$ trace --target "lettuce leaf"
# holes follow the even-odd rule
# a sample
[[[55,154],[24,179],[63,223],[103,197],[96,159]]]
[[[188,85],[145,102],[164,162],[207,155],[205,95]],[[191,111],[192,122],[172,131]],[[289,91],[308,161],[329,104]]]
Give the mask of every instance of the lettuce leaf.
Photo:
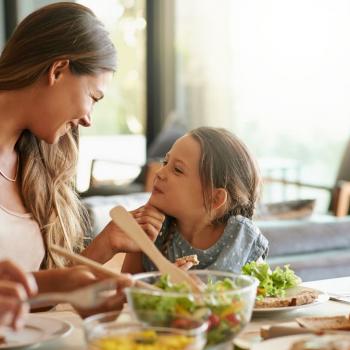
[[[253,262],[248,263],[242,267],[242,272],[243,274],[252,276],[258,279],[260,283],[258,287],[258,297],[283,297],[286,293],[286,289],[294,287],[301,283],[301,279],[296,275],[293,270],[289,268],[289,265],[286,265],[282,268],[277,266],[272,272],[267,262],[259,263],[253,261]]]

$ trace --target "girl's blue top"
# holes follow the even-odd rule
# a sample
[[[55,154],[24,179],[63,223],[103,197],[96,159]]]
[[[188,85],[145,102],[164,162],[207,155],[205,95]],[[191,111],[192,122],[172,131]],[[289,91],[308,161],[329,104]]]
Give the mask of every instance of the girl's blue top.
[[[231,216],[227,222],[224,232],[214,245],[205,250],[198,249],[191,246],[189,242],[185,240],[179,232],[175,229],[172,239],[167,243],[166,258],[174,263],[176,259],[184,256],[196,254],[199,261],[199,265],[193,267],[193,269],[203,269],[216,270],[240,273],[242,266],[249,262],[258,260],[260,257],[265,258],[268,252],[268,241],[262,234],[257,226],[248,218],[239,215],[237,216]],[[159,250],[163,246],[169,232],[169,230],[162,230],[156,239],[155,244]],[[155,271],[157,269],[147,256],[143,255],[142,259],[143,265],[145,271]]]

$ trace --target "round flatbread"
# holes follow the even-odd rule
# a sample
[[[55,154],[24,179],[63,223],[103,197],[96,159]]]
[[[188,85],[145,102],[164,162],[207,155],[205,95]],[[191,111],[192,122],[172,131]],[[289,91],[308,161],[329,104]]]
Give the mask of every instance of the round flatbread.
[[[298,288],[296,293],[290,292],[288,296],[282,297],[266,297],[261,300],[256,300],[255,304],[255,308],[272,308],[285,307],[303,305],[312,303],[318,297],[319,293],[315,290]]]

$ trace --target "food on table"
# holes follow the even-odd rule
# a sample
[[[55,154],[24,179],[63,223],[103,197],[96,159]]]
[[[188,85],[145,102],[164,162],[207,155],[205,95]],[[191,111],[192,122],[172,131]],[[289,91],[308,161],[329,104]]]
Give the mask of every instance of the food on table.
[[[180,329],[168,327],[155,327],[131,320],[131,315],[127,312],[116,311],[103,313],[91,316],[84,320],[84,332],[89,350],[151,350],[155,349],[164,350],[202,350],[206,343],[206,335],[207,325],[204,321],[185,324],[186,329]]]
[[[309,317],[304,317],[296,318],[296,320],[300,326],[317,331],[332,330],[350,330],[350,321],[349,316],[342,315],[338,316],[331,316]]]
[[[319,294],[317,291],[307,288],[296,287],[301,283],[301,280],[287,264],[283,268],[277,267],[272,271],[267,262],[250,262],[243,266],[241,273],[255,277],[259,280],[259,285],[257,289],[257,295],[255,305],[256,308],[264,308],[285,307],[303,305],[312,303],[317,298]]]
[[[158,334],[153,330],[147,330],[140,332],[136,332],[114,336],[109,336],[103,337],[91,343],[89,348],[92,350],[96,349],[101,350],[194,350],[203,348],[197,345],[193,337],[180,334]]]
[[[290,350],[350,350],[350,336],[344,335],[324,335],[322,336],[316,336],[302,340],[297,341],[290,346]]]
[[[210,275],[213,271],[208,271],[206,277],[209,275],[209,280],[202,281],[206,283],[201,294],[193,294],[190,288],[186,283],[176,284],[172,283],[168,275],[161,275],[154,284],[165,292],[157,292],[133,288],[127,290],[128,302],[138,319],[149,324],[159,326],[182,328],[180,324],[184,323],[183,328],[187,328],[186,323],[189,319],[208,320],[207,344],[210,345],[221,343],[231,340],[250,320],[256,289],[255,281],[251,279],[246,279],[246,276],[236,276],[236,281],[226,277],[216,280],[210,279]],[[200,273],[205,271],[200,271],[193,275],[199,279]],[[232,274],[219,272],[222,274],[231,276]],[[246,285],[243,285],[242,279]]]
[[[248,275],[252,276],[258,279],[260,283],[259,284],[257,292],[257,297],[261,299],[263,297],[281,297],[285,296],[287,289],[294,287],[301,283],[301,279],[295,275],[294,271],[289,268],[289,265],[285,265],[283,268],[277,267],[272,271],[268,263],[264,262],[257,262],[253,261],[244,265],[242,269],[242,273]]]
[[[255,303],[255,308],[267,308],[286,307],[303,305],[312,303],[316,300],[319,294],[318,292],[314,290],[304,289],[300,289],[289,296],[281,297],[266,297],[261,299],[257,299]]]
[[[180,263],[181,265],[186,263],[190,262],[195,266],[199,264],[199,262],[198,258],[196,254],[192,255],[190,255],[181,257],[176,259],[176,262]]]

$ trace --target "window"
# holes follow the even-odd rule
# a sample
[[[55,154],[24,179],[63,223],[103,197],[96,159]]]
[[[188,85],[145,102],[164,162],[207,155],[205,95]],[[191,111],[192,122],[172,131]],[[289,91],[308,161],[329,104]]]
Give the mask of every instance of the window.
[[[146,155],[145,128],[146,101],[145,103],[145,81],[145,47],[146,35],[145,0],[103,0],[99,1],[89,0],[80,0],[78,2],[92,9],[99,19],[103,21],[106,26],[117,49],[118,57],[117,70],[103,100],[95,106],[92,118],[94,124],[89,128],[81,128],[80,157],[78,171],[78,190],[87,190],[89,179],[89,168],[92,158],[117,160],[124,163],[144,165]],[[118,182],[123,182],[124,178],[136,175],[137,167],[119,166],[117,174],[114,166],[104,162],[104,167],[96,174],[101,180],[114,178]]]
[[[350,42],[348,38],[350,5],[349,1],[313,0],[299,0],[291,1],[269,0],[264,1],[256,0],[241,1],[237,0],[177,0],[175,15],[176,74],[177,78],[176,108],[189,119],[190,128],[202,125],[223,126],[237,134],[259,159],[263,172],[284,172],[284,177],[322,185],[333,185],[341,155],[350,132]],[[270,189],[265,195],[266,200],[279,200],[282,195],[290,198],[301,195],[315,197],[318,193],[302,193],[298,190],[283,191]],[[322,211],[328,204],[328,198],[323,197],[320,203]]]
[[[139,168],[134,166],[144,164],[146,156],[145,124],[146,114],[146,95],[145,91],[146,83],[145,77],[146,73],[146,37],[145,0],[81,0],[77,2],[90,8],[106,26],[117,49],[118,55],[117,71],[103,101],[95,105],[92,117],[93,125],[89,128],[80,128],[80,143],[77,185],[79,192],[88,189],[91,160],[95,158],[119,161],[125,165],[117,168],[104,162],[104,167],[100,167],[97,176],[101,180],[114,178],[117,182],[122,183],[126,178],[134,176]],[[25,1],[17,1],[17,9],[19,21],[36,9],[58,1],[50,0],[27,0]]]

